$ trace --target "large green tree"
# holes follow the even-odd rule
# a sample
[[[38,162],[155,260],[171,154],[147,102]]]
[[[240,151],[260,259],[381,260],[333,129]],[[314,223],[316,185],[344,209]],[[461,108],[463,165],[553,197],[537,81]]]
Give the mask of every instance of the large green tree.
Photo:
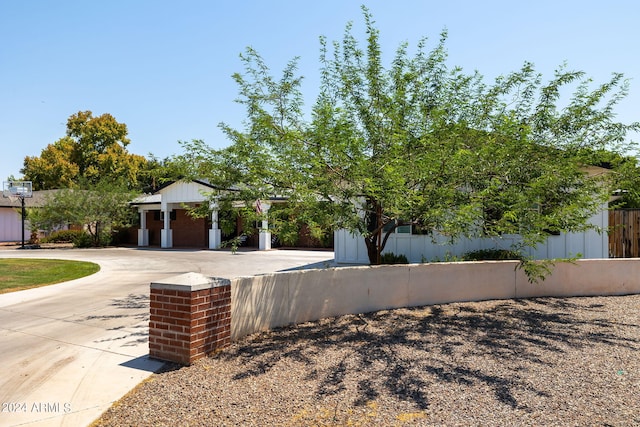
[[[89,189],[70,188],[58,190],[47,194],[42,207],[30,209],[28,213],[28,217],[33,230],[56,230],[70,225],[82,227],[90,237],[90,243],[94,246],[106,245],[110,242],[114,232],[131,225],[135,214],[129,204],[136,194],[124,186],[116,183],[104,180],[88,186],[81,186]]]
[[[246,71],[233,75],[241,93],[238,101],[246,107],[245,129],[239,130],[222,123],[222,128],[233,143],[225,150],[212,150],[200,143],[185,147],[184,163],[192,166],[193,176],[206,177],[221,188],[235,187],[233,194],[221,192],[214,197],[241,198],[249,202],[274,194],[288,197],[291,214],[318,231],[342,227],[363,235],[371,263],[378,263],[389,234],[399,226],[408,225],[423,233],[441,233],[453,239],[463,236],[500,238],[503,234],[520,233],[523,246],[534,247],[546,239],[547,233],[579,231],[591,227],[587,220],[606,202],[608,189],[602,174],[587,174],[585,150],[618,150],[624,145],[627,131],[639,129],[638,123],[627,125],[615,121],[614,107],[628,90],[622,74],[613,74],[611,80],[596,86],[584,73],[560,67],[546,83],[530,62],[488,84],[482,76],[448,65],[445,33],[430,51],[424,38],[411,55],[407,43],[399,46],[389,66],[384,66],[378,31],[368,10],[363,7],[367,41],[362,47],[349,24],[341,41],[331,44],[321,38],[321,84],[319,94],[308,118],[294,59],[287,65],[279,79],[275,79],[259,54],[250,48],[241,56]]]
[[[79,183],[92,184],[104,179],[123,181],[131,188],[139,187],[139,175],[144,168],[146,161],[145,157],[129,153],[126,148],[130,142],[126,125],[118,122],[111,114],[104,114],[94,117],[91,111],[81,111],[69,117],[65,136],[43,149],[40,156],[26,157],[22,171],[25,180],[33,181],[34,190],[78,187]]]

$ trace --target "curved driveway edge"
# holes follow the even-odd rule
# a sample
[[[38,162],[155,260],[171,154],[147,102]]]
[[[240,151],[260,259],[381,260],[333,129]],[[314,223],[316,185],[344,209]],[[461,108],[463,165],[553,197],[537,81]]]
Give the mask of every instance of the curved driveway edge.
[[[148,357],[149,284],[153,281],[181,273],[196,272],[210,276],[231,278],[299,268],[333,266],[333,252],[292,250],[244,251],[233,254],[227,251],[109,248],[105,249],[0,250],[1,258],[53,258],[91,261],[100,264],[101,270],[94,275],[60,284],[0,295],[0,351],[2,362],[0,368],[0,426],[87,426],[113,403],[163,365]]]

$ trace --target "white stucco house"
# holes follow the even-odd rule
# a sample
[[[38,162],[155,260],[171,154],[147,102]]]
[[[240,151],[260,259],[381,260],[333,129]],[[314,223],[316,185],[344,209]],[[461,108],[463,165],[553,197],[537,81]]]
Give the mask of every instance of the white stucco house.
[[[7,198],[2,198],[0,201],[0,242],[14,242],[22,240],[21,231],[22,227],[21,222],[21,215],[19,201],[16,207]],[[25,239],[29,239],[28,227],[25,226]]]
[[[21,201],[17,198],[14,199],[5,197],[0,197],[0,242],[17,242],[22,240],[22,228]],[[45,190],[41,191],[33,191],[32,197],[25,198],[25,208],[41,207],[48,195],[58,190]],[[24,230],[24,241],[30,240],[31,230],[29,222],[26,219]]]

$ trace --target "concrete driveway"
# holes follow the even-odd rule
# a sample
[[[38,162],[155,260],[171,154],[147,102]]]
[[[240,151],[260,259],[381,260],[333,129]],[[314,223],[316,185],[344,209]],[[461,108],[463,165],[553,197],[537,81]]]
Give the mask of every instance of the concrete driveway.
[[[231,278],[297,268],[324,267],[333,264],[333,252],[321,251],[276,250],[263,252],[245,251],[235,254],[225,251],[137,249],[126,248],[86,249],[0,250],[0,258],[50,258],[93,261],[101,265],[101,270],[92,276],[56,285],[0,295],[0,426],[87,426],[113,403],[163,365],[159,361],[148,359],[149,284],[153,281],[186,272],[197,272],[210,276]]]

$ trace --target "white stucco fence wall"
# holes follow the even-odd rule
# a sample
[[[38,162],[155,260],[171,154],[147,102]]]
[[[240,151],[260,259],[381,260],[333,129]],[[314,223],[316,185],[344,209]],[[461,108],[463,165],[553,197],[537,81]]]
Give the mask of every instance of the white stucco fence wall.
[[[341,315],[371,312],[379,310],[455,302],[538,297],[555,297],[640,294],[640,259],[595,259],[557,264],[552,274],[543,282],[530,284],[522,270],[516,269],[517,261],[495,261],[347,267],[313,270],[304,270],[232,279],[231,336],[233,341],[254,332]]]

